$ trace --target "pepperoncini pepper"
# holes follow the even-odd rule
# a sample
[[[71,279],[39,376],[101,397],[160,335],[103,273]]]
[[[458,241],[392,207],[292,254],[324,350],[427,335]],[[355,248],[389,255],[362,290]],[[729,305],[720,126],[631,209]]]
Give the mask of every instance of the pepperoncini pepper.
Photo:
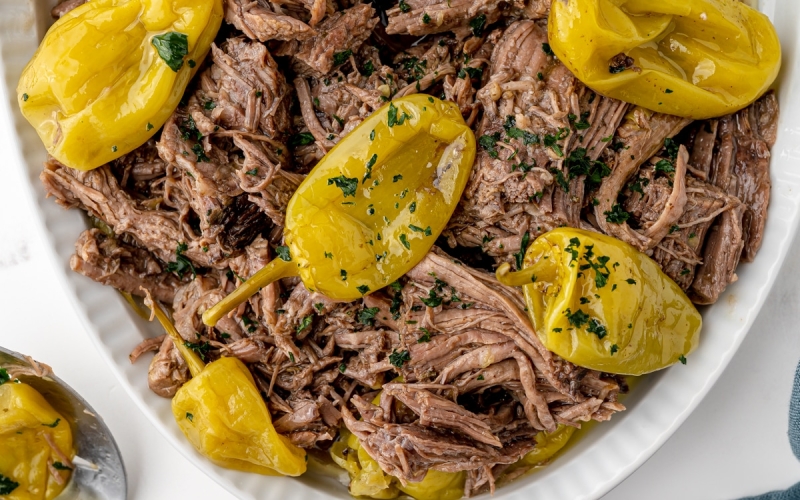
[[[67,457],[71,459],[74,455],[72,432],[69,423],[32,387],[24,383],[8,382],[0,385],[0,496],[5,499],[14,500],[52,499],[59,495],[68,483],[72,470],[72,463],[62,463],[60,455],[55,452],[45,435],[49,435],[49,439]],[[59,474],[60,481],[54,478],[53,474]],[[54,471],[49,470],[48,464]]]
[[[49,30],[33,58],[23,72],[17,88],[19,105],[23,114],[36,130],[49,153],[65,165],[82,170],[96,168],[135,149],[156,133],[177,107],[190,80],[207,54],[221,24],[223,13],[222,0],[92,0],[65,14]]]
[[[415,483],[410,482],[404,485],[395,478],[383,472],[378,463],[368,455],[366,451],[362,448],[356,436],[344,428],[340,432],[340,437],[331,447],[330,454],[335,463],[346,470],[350,477],[349,491],[354,496],[363,496],[378,499],[393,499],[404,493],[417,500],[456,500],[462,497],[466,476],[464,472],[449,473],[430,469],[422,481]]]
[[[661,369],[680,361],[685,363],[686,357],[697,345],[703,318],[677,284],[665,275],[654,261],[625,242],[601,234],[575,229],[561,228],[546,233],[535,240],[527,250],[522,271],[510,274],[507,262],[498,268],[497,277],[504,284],[523,287],[530,318],[539,338],[547,348],[576,365],[615,374],[639,375]]]
[[[231,469],[268,475],[299,476],[306,471],[307,457],[305,452],[291,443],[288,438],[277,433],[272,424],[270,414],[247,367],[235,357],[224,357],[205,365],[195,352],[188,348],[158,303],[153,303],[151,307],[154,314],[170,336],[187,364],[193,378],[179,389],[172,400],[172,411],[178,425],[197,451],[219,466]]]
[[[284,239],[287,246],[278,252],[278,257],[241,285],[230,295],[204,313],[202,321],[211,326],[231,310],[269,283],[283,277],[299,275],[307,287],[336,300],[354,300],[386,286],[407,272],[426,255],[452,215],[468,179],[475,156],[475,140],[472,131],[466,126],[457,105],[421,93],[392,101],[366,119],[328,152],[300,185],[287,206]]]
[[[776,31],[767,17],[739,0],[672,0],[667,2],[646,0],[553,0],[549,21],[549,38],[552,51],[582,82],[599,93],[659,112],[695,119],[703,119],[733,113],[751,104],[767,90],[777,77],[781,63],[781,47]]]

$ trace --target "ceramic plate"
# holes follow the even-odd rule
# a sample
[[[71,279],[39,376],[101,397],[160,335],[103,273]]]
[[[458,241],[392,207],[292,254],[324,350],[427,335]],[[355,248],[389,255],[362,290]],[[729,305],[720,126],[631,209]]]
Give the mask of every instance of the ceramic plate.
[[[795,0],[762,0],[761,9],[774,20],[783,43],[784,65],[778,84],[781,110],[778,139],[774,148],[771,172],[773,183],[771,205],[762,249],[754,263],[739,266],[739,280],[729,288],[716,305],[702,309],[705,323],[700,346],[686,366],[679,365],[643,379],[625,401],[628,411],[615,415],[611,422],[596,426],[547,467],[497,490],[494,500],[535,498],[539,500],[594,499],[602,496],[648,459],[671,435],[700,402],[723,371],[747,333],[779,271],[797,227],[800,198],[800,100],[799,49],[800,3]],[[299,479],[268,477],[238,473],[213,466],[194,451],[173,421],[169,400],[158,397],[147,388],[147,361],[130,364],[128,354],[143,338],[155,335],[158,330],[135,316],[119,294],[69,270],[68,261],[74,250],[74,242],[87,223],[78,211],[65,211],[46,198],[37,178],[46,155],[36,135],[17,111],[14,92],[20,72],[32,55],[49,21],[49,0],[0,0],[0,70],[14,109],[19,155],[24,160],[19,167],[29,182],[30,208],[37,211],[56,267],[56,273],[93,340],[137,405],[184,456],[238,497],[248,499],[280,498],[284,500],[301,500],[311,497],[350,498],[346,488],[333,476],[310,473]]]

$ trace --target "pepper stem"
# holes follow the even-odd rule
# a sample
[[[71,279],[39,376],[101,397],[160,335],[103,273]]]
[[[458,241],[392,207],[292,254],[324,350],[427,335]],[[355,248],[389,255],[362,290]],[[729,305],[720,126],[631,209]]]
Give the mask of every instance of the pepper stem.
[[[522,269],[521,271],[514,272],[510,272],[511,267],[509,263],[505,262],[499,266],[496,272],[496,279],[506,286],[511,286],[518,287],[536,282],[536,265]]]
[[[233,292],[212,307],[206,310],[202,316],[203,322],[208,326],[215,326],[218,321],[251,297],[255,294],[262,288],[282,278],[297,275],[297,266],[289,261],[285,261],[279,258],[275,258],[268,264],[244,282]]]
[[[196,377],[204,369],[205,364],[195,352],[185,345],[185,342],[178,332],[162,307],[157,301],[152,300],[150,306],[152,311],[156,318],[170,337],[189,368],[192,377]]]

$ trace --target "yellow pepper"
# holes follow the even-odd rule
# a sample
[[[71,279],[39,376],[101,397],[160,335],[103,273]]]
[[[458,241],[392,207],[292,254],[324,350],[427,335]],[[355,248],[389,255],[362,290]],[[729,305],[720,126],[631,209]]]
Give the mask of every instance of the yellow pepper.
[[[776,31],[767,17],[739,0],[559,0],[552,3],[549,25],[550,46],[555,54],[582,82],[599,93],[659,112],[695,119],[703,119],[732,113],[751,104],[767,90],[777,77],[781,64],[781,47]]]
[[[561,228],[546,233],[535,240],[526,251],[522,272],[509,273],[510,267],[507,263],[498,268],[497,278],[507,285],[522,286],[532,324],[542,342],[547,348],[576,365],[615,374],[639,375],[661,369],[680,361],[686,363],[686,356],[697,346],[703,318],[677,284],[664,274],[654,261],[625,242],[601,234],[570,228]]]
[[[69,480],[71,473],[70,464],[61,463],[62,458],[57,455],[45,438],[45,434],[49,434],[56,446],[70,459],[74,457],[73,440],[69,422],[50,405],[39,392],[27,384],[10,382],[0,385],[0,497],[11,500],[53,499],[60,494]],[[54,479],[48,469],[48,462],[54,464],[54,470],[63,478],[61,484]]]
[[[92,0],[61,17],[49,30],[33,58],[23,72],[17,88],[18,101],[23,114],[36,130],[49,153],[65,165],[82,170],[96,168],[131,151],[146,142],[165,122],[177,107],[190,80],[207,54],[221,24],[223,13],[222,0]]]
[[[407,272],[426,255],[452,215],[468,179],[475,156],[475,139],[456,105],[424,94],[418,94],[392,101],[366,119],[331,150],[317,165],[298,188],[287,206],[284,239],[287,246],[278,249],[279,256],[219,303],[204,313],[203,320],[209,327],[264,286],[282,277],[299,275],[307,287],[336,300],[354,300],[388,285]]]
[[[299,476],[306,471],[307,457],[304,451],[291,443],[288,438],[277,433],[272,424],[270,414],[247,367],[235,357],[223,357],[206,365],[184,342],[160,306],[154,302],[152,309],[154,314],[170,336],[186,362],[193,378],[178,390],[172,401],[172,411],[178,425],[197,451],[219,466],[231,469],[268,475]]]
[[[457,500],[462,497],[466,478],[465,472],[450,473],[430,469],[421,482],[403,485],[395,478],[384,473],[376,461],[369,456],[361,446],[356,436],[343,427],[338,440],[331,447],[330,454],[335,463],[346,470],[350,477],[350,493],[354,496],[363,496],[378,499],[389,499],[396,498],[402,492],[417,500]],[[537,447],[527,454],[516,465],[536,466],[544,464],[559,452],[565,446],[576,430],[574,427],[559,425],[554,433],[540,432],[535,436]]]
[[[390,499],[398,497],[401,492],[406,494],[417,500],[456,500],[462,497],[466,476],[465,472],[449,473],[430,469],[421,482],[403,485],[395,478],[384,473],[376,461],[369,456],[361,446],[356,436],[343,427],[338,440],[331,447],[330,453],[333,460],[348,472],[351,480],[349,488],[350,492],[353,496],[363,496],[378,499]]]
[[[539,432],[535,438],[537,442],[536,447],[521,459],[517,464],[534,465],[542,465],[552,458],[565,447],[577,428],[560,424],[554,432],[550,433],[543,431]]]

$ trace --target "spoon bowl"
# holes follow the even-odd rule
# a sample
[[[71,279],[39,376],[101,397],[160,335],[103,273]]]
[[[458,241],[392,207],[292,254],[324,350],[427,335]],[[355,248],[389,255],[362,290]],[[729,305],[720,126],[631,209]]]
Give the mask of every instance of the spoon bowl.
[[[125,500],[127,496],[127,479],[121,453],[110,431],[101,418],[81,396],[63,381],[32,359],[10,350],[0,347],[0,366],[15,374],[14,377],[36,389],[69,423],[73,434],[76,453],[73,463],[75,467],[69,484],[59,497],[80,500]]]

